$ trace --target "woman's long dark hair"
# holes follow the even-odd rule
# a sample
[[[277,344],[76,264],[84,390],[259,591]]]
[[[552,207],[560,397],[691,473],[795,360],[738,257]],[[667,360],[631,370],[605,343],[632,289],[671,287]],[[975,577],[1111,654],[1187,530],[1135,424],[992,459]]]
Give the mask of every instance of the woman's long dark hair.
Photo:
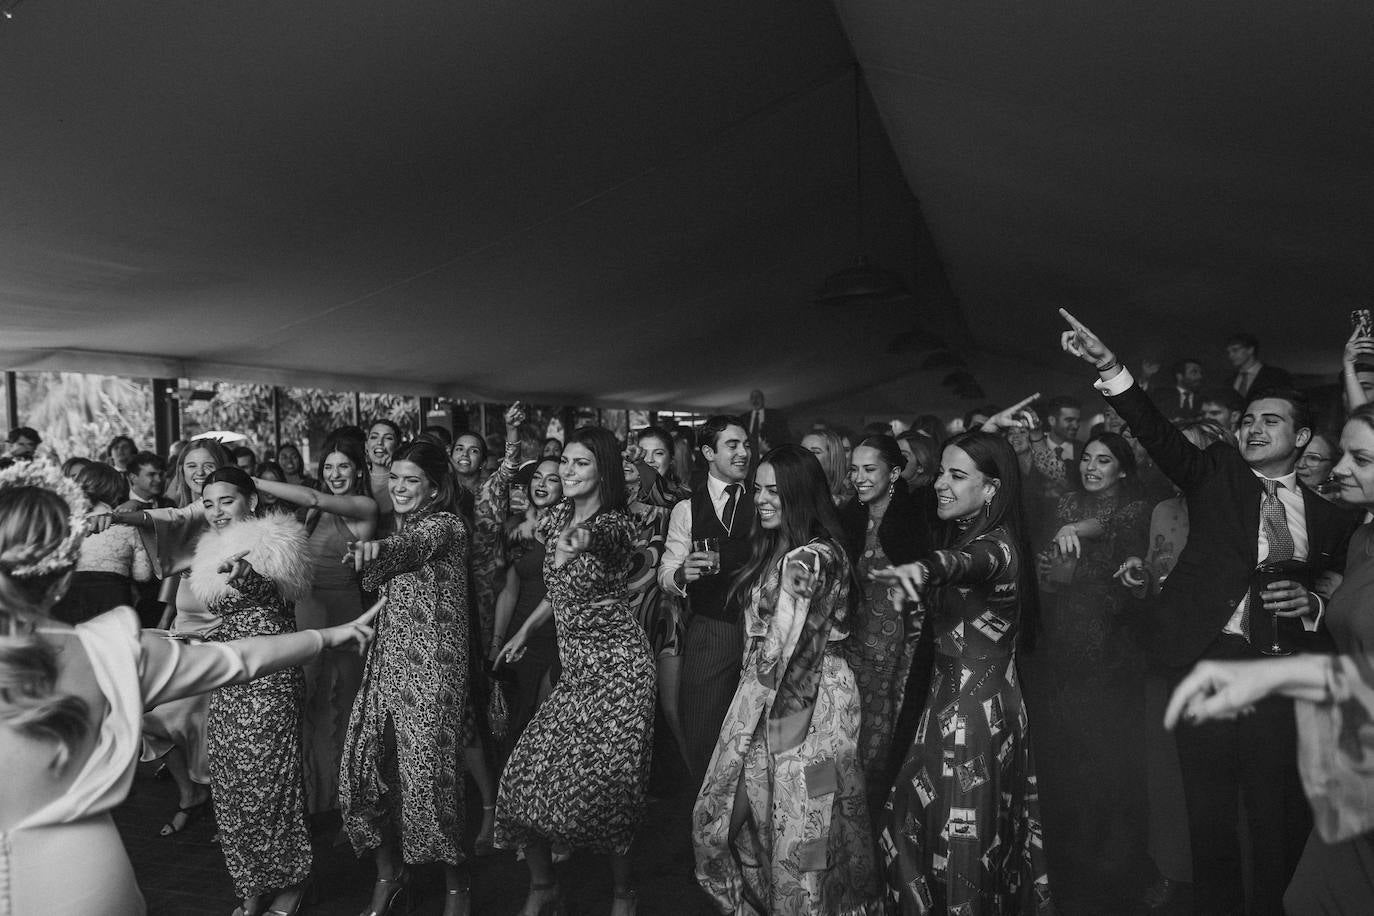
[[[613,433],[601,427],[588,426],[575,430],[565,444],[565,456],[567,445],[580,444],[592,454],[597,466],[600,506],[602,511],[624,511],[628,505],[629,496],[619,442]]]
[[[1143,492],[1138,473],[1138,464],[1133,450],[1128,440],[1120,434],[1104,431],[1093,436],[1084,444],[1082,453],[1086,455],[1086,447],[1098,441],[1105,446],[1117,461],[1121,472],[1119,505],[1132,500],[1143,498]]]
[[[1012,547],[1018,552],[1018,595],[1021,611],[1020,647],[1028,651],[1033,649],[1039,622],[1038,584],[1036,580],[1034,554],[1030,548],[1028,528],[1024,519],[1023,487],[1018,460],[1009,443],[1002,436],[976,431],[958,435],[945,444],[945,449],[956,447],[966,453],[983,476],[997,480],[996,491],[987,509],[964,531],[950,524],[946,533],[946,542],[957,548],[964,547],[975,539],[1000,527],[1005,529]]]
[[[432,510],[450,512],[461,515],[458,506],[457,482],[447,455],[443,448],[428,439],[418,439],[399,448],[393,456],[392,465],[401,460],[416,464],[438,491],[431,505]]]
[[[774,470],[783,523],[776,529],[765,529],[758,525],[756,516],[750,536],[751,550],[749,559],[736,575],[727,594],[726,604],[743,606],[756,582],[766,574],[771,564],[788,551],[817,539],[830,541],[841,558],[847,559],[847,553],[843,550],[844,534],[825,474],[816,455],[798,445],[788,444],[771,449],[760,461],[760,467],[768,463]]]
[[[324,472],[325,464],[329,456],[336,452],[342,454],[353,463],[357,473],[353,489],[347,495],[372,496],[369,474],[370,467],[366,458],[364,444],[349,435],[340,436],[336,433],[330,435],[325,441],[320,453],[315,480],[315,490],[324,493],[330,493]]]

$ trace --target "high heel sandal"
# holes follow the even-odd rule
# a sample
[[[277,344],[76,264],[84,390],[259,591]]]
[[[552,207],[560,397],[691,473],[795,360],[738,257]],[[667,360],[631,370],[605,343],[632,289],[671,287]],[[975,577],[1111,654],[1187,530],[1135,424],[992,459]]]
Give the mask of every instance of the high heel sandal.
[[[302,908],[306,903],[308,898],[313,898],[314,891],[312,878],[308,878],[300,884],[299,891],[294,904],[289,910],[274,907],[264,911],[263,916],[298,916]]]
[[[208,796],[200,802],[185,806],[179,806],[172,819],[163,825],[159,832],[159,836],[165,838],[184,831],[204,814],[212,799]],[[177,827],[177,820],[178,816],[182,817],[181,825]]]
[[[403,866],[392,878],[377,877],[374,885],[373,896],[368,909],[362,912],[359,916],[389,916],[400,899],[404,896],[404,903],[398,912],[408,914],[411,909],[411,901],[409,895],[409,883],[410,875]],[[383,903],[375,906],[379,892],[384,894]]]
[[[545,884],[539,884],[531,883],[528,890],[533,893],[542,893],[552,891],[553,895],[549,898],[542,901],[536,911],[534,916],[567,916],[567,911],[561,893],[559,885],[556,881]],[[521,912],[525,913],[523,907]]]
[[[485,835],[480,831],[474,841],[474,855],[481,857],[495,856],[499,851],[494,845],[494,822],[491,831]],[[487,812],[495,812],[495,806],[483,806],[484,818]]]
[[[616,890],[613,896],[612,916],[636,916],[638,897],[637,891],[632,889]],[[622,909],[618,908],[621,903],[628,904]]]

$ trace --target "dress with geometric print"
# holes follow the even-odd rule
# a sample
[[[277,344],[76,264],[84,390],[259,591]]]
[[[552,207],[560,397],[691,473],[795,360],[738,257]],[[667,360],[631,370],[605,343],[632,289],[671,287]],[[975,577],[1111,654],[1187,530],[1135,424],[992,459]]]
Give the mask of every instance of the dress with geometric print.
[[[936,667],[916,737],[894,784],[878,841],[887,862],[889,892],[904,914],[948,913],[952,916],[1048,915],[1054,913],[1046,870],[1037,787],[1024,704],[1015,666],[1015,647],[1020,627],[1019,555],[1005,529],[999,527],[955,549],[937,551],[923,561],[928,569],[931,605],[926,625],[935,627]]]
[[[657,671],[644,630],[628,604],[627,581],[631,568],[635,523],[624,512],[602,511],[582,525],[591,534],[588,549],[559,565],[555,544],[572,519],[574,504],[570,498],[552,509],[540,524],[539,533],[547,548],[543,575],[552,607],[562,672],[557,685],[521,735],[503,771],[498,797],[495,844],[510,850],[536,841],[615,854],[626,854],[644,813],[653,731]]]

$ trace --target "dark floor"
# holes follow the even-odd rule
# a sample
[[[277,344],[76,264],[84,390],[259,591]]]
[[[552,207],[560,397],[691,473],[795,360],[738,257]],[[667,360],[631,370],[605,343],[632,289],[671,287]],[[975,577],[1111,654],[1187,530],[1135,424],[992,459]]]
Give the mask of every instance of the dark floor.
[[[169,839],[158,837],[158,829],[176,808],[176,792],[171,782],[152,779],[152,770],[141,766],[130,799],[114,813],[152,916],[230,916],[237,902],[220,850],[209,843],[215,827],[208,817]],[[713,910],[691,876],[692,862],[688,835],[691,795],[682,794],[672,799],[652,802],[634,852],[640,899],[639,912],[645,916],[709,916]],[[366,906],[375,874],[370,860],[358,861],[346,845],[333,847],[324,836],[317,838],[315,874],[318,902],[301,910],[310,916],[355,916]],[[509,916],[520,911],[528,885],[528,872],[511,852],[474,860],[472,875],[474,916]],[[557,867],[571,916],[609,913],[611,903],[611,880],[604,856],[579,853]],[[437,868],[418,870],[414,899],[416,916],[436,916],[442,911],[443,879]]]

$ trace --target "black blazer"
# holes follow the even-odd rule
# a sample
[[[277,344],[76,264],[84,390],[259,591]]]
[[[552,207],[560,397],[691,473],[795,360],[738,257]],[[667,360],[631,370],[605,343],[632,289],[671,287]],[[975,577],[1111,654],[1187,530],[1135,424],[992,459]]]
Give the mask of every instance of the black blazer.
[[[1180,395],[1176,386],[1151,389],[1149,393],[1151,398],[1168,420],[1193,419],[1200,416],[1200,411],[1202,396],[1202,392],[1194,392],[1191,409],[1186,410],[1180,406]]]
[[[1188,541],[1162,591],[1157,607],[1157,628],[1151,649],[1156,662],[1169,667],[1186,667],[1204,655],[1223,630],[1247,590],[1249,577],[1257,564],[1262,484],[1235,448],[1219,443],[1199,451],[1164,417],[1149,396],[1133,386],[1124,393],[1108,398],[1161,470],[1182,490],[1188,504],[1190,531]],[[1344,570],[1346,546],[1360,519],[1358,513],[1335,506],[1302,486],[1308,541],[1308,560],[1315,573]]]
[[[1288,372],[1275,366],[1263,364],[1259,370],[1249,389],[1244,397],[1249,397],[1249,395],[1269,388],[1287,388],[1293,386],[1293,380]],[[1233,373],[1228,384],[1234,390],[1236,378],[1240,373]]]

